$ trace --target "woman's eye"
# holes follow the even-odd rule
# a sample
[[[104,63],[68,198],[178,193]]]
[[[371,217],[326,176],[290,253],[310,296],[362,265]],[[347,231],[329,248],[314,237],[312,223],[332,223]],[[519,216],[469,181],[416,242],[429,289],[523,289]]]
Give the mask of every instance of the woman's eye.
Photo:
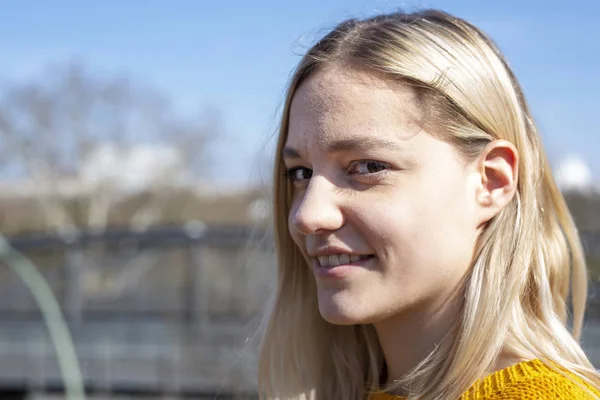
[[[352,163],[347,172],[348,175],[356,175],[368,177],[373,177],[378,176],[387,171],[390,167],[386,163],[370,160],[365,160],[363,161],[359,161]],[[303,167],[295,167],[284,170],[284,177],[292,183],[299,183],[311,179],[313,172],[311,169]]]
[[[387,164],[381,162],[369,160],[359,161],[353,164],[350,169],[350,174],[358,174],[362,175],[375,174],[381,171],[386,170],[389,168]]]
[[[299,182],[308,179],[312,178],[312,170],[302,167],[295,167],[287,169],[284,173],[284,177],[292,182]]]

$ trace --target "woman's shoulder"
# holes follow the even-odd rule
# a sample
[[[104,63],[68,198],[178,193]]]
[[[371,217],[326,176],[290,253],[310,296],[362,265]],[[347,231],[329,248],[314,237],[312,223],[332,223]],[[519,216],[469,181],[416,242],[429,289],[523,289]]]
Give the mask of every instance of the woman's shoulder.
[[[538,399],[543,400],[547,399],[562,400],[585,400],[600,399],[600,391],[592,387],[571,372],[557,366],[553,367],[538,359],[518,363],[502,369],[491,374],[484,378],[477,381],[461,396],[460,400],[521,400]],[[370,395],[369,400],[403,400],[406,398],[382,393]]]
[[[561,399],[584,400],[600,398],[600,391],[590,386],[580,378],[572,373],[559,367],[553,367],[538,359],[519,363],[496,372],[477,382],[462,396],[460,400],[469,400],[482,399],[495,400],[544,399]]]

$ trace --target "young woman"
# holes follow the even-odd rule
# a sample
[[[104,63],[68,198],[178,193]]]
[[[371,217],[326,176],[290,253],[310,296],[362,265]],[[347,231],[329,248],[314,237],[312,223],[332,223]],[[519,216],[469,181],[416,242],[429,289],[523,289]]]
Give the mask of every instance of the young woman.
[[[409,398],[414,399],[597,399],[600,377],[578,344],[586,297],[586,272],[582,247],[564,201],[556,185],[521,88],[497,47],[482,31],[465,21],[436,10],[407,14],[399,13],[343,22],[308,51],[295,72],[287,94],[276,154],[274,192],[274,225],[279,267],[277,290],[269,314],[260,360],[259,389],[263,398],[336,400]],[[567,296],[572,295],[572,334],[567,327]]]

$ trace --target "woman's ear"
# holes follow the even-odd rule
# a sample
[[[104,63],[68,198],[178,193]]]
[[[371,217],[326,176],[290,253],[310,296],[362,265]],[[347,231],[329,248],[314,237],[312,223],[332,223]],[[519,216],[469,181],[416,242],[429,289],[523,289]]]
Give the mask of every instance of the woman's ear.
[[[506,140],[497,140],[488,144],[474,163],[473,166],[477,175],[476,203],[478,211],[478,225],[484,224],[500,212],[512,199],[515,195],[517,189],[518,177],[518,154],[514,145]]]

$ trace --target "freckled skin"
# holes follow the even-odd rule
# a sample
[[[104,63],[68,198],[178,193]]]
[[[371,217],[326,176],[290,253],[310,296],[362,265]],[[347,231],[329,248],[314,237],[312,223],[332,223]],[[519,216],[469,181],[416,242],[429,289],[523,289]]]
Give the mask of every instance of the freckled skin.
[[[390,82],[357,70],[332,67],[312,76],[299,87],[292,102],[286,147],[297,149],[302,159],[285,159],[286,168],[303,167],[312,173],[311,178],[294,181],[294,198],[289,217],[290,234],[309,262],[307,254],[324,245],[339,245],[361,253],[375,254],[376,258],[339,279],[315,277],[318,290],[319,311],[325,320],[337,324],[377,323],[398,315],[439,307],[451,297],[468,271],[478,231],[475,200],[477,178],[451,145],[418,128],[418,107],[409,87],[399,82]],[[326,153],[327,145],[336,140],[365,137],[392,140],[398,148],[387,147]],[[361,160],[373,160],[386,164],[384,171],[370,174],[363,164],[358,170],[352,163]]]

